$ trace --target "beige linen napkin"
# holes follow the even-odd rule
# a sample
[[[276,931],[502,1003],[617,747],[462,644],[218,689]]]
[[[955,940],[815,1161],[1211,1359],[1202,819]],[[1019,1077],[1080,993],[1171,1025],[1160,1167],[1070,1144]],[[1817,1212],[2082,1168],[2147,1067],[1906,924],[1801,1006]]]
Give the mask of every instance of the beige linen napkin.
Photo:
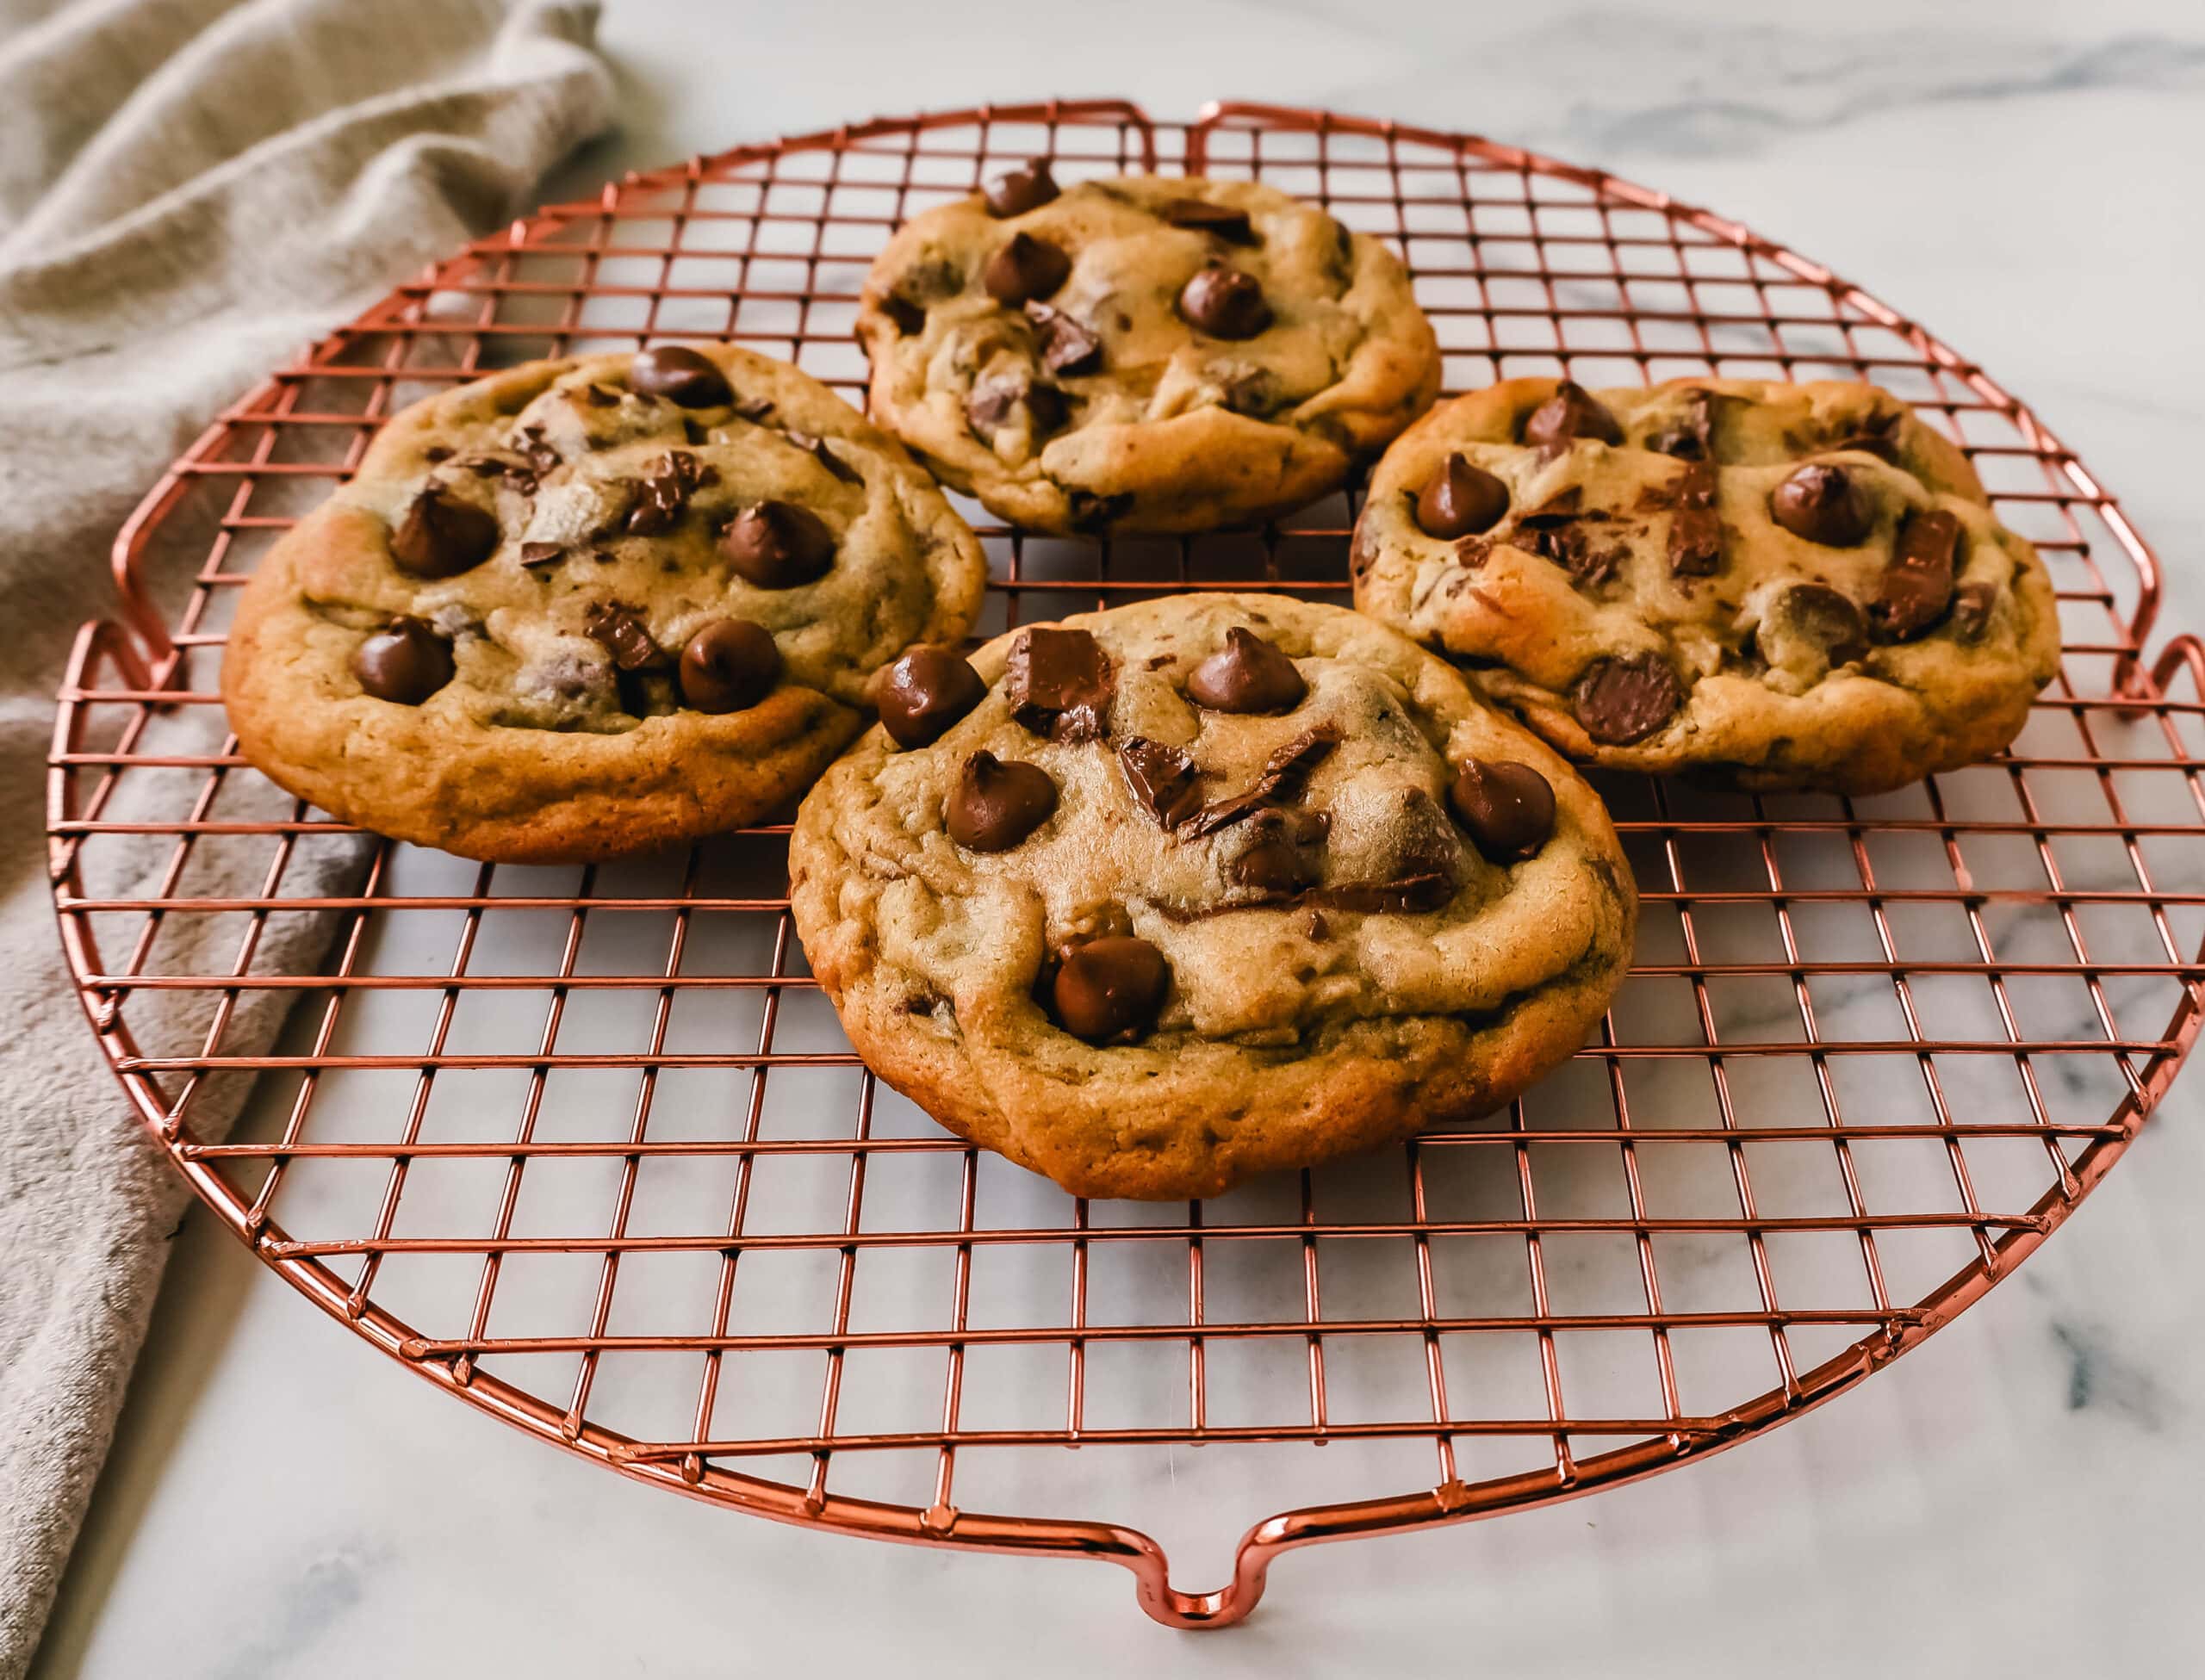
[[[106,558],[116,529],[171,459],[262,374],[416,267],[526,207],[543,172],[609,121],[612,79],[593,49],[594,5],[456,0],[0,0],[0,1678],[25,1671],[105,1451],[186,1192],[148,1143],[98,1053],[62,964],[43,864],[43,777],[59,670],[79,622],[111,610]],[[245,992],[227,1047],[263,1049],[280,1025],[282,993]],[[267,961],[312,966],[327,930],[270,919]],[[137,994],[129,1008],[183,1031],[212,1000],[202,994]],[[339,892],[357,859],[333,850],[295,871],[288,890]],[[226,1129],[245,1091],[239,1082],[195,1100],[191,1122],[202,1137]],[[196,860],[193,891],[253,890],[212,854]],[[192,558],[184,548],[156,586],[177,599]],[[151,840],[141,862],[148,877],[167,862],[172,841]],[[233,928],[182,936],[235,939]]]

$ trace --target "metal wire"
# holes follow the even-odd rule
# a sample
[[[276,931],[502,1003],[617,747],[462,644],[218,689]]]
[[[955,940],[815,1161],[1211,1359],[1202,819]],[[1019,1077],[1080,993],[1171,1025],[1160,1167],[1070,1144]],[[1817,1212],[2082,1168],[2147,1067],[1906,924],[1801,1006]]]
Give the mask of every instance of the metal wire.
[[[1129,1568],[1150,1615],[1189,1627],[1246,1615],[1281,1550],[1570,1497],[1705,1454],[1818,1404],[1914,1346],[2034,1251],[2121,1155],[2198,1032],[2205,926],[2205,653],[2185,635],[2143,661],[2159,597],[2152,553],[2081,462],[1978,368],[1855,287],[1727,221],[1616,179],[1481,140],[1295,109],[1214,106],[1186,128],[1096,101],[885,120],[693,161],[542,212],[422,275],[239,403],[181,458],[117,540],[121,621],[86,626],[59,697],[49,792],[49,858],[63,939],[102,1047],[172,1162],[261,1260],[385,1352],[485,1410],[637,1477],[769,1516],[901,1541],[1104,1558]],[[673,857],[573,871],[477,865],[381,844],[356,891],[317,896],[295,884],[301,853],[351,833],[270,793],[219,733],[214,660],[237,589],[275,534],[355,466],[376,425],[413,397],[537,355],[730,337],[862,394],[850,323],[866,263],[900,220],[1037,152],[1065,179],[1149,166],[1262,177],[1401,246],[1443,344],[1450,391],[1544,371],[1599,385],[1686,374],[1876,379],[1961,442],[2059,586],[2066,660],[2012,756],[1877,800],[1724,795],[1628,778],[1604,783],[1645,893],[1637,966],[1592,1048],[1506,1113],[1380,1159],[1165,1211],[1078,1202],[943,1135],[858,1068],[804,968],[785,905],[785,827],[767,826]],[[1351,495],[1252,534],[1101,543],[1024,538],[975,514],[996,571],[985,629],[1172,590],[1254,586],[1342,598]],[[1305,1508],[1256,1522],[1219,1590],[1179,1592],[1136,1516],[1140,1479],[1075,1480],[1065,1447],[1253,1451],[1259,1444],[1326,1443],[1264,1472]],[[304,914],[334,927],[324,973],[258,966],[270,919]],[[194,1105],[211,1081],[265,1075],[239,1137],[202,1137]],[[228,1043],[241,1000],[296,994],[290,1036],[264,1052]],[[201,551],[189,598],[171,623],[146,584],[163,544]],[[1040,1511],[1093,1497],[1111,1508],[1071,1520],[963,1509],[976,1478]],[[208,859],[264,859],[258,891],[196,890]],[[208,1004],[185,1034],[151,1012],[177,993]],[[1005,1419],[1016,1396],[1054,1392],[1053,1416]]]

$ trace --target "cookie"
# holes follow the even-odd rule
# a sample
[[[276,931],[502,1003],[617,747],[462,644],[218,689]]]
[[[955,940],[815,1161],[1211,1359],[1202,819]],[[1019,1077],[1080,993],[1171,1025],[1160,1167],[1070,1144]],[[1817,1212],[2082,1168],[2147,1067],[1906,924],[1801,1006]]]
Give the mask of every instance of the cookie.
[[[1014,524],[1040,531],[1192,532],[1277,515],[1329,493],[1432,403],[1439,386],[1438,345],[1400,262],[1382,243],[1277,190],[1246,181],[1127,177],[1058,187],[1040,161],[972,196],[926,212],[900,229],[873,265],[856,325],[871,359],[871,410],[942,479]]]
[[[986,573],[978,541],[900,446],[808,375],[730,345],[528,363],[412,406],[381,430],[354,479],[280,540],[245,588],[222,665],[223,696],[243,754],[283,788],[351,823],[477,859],[546,863],[590,860],[695,839],[757,820],[804,789],[868,719],[867,680],[913,643],[960,640],[977,617]]]
[[[1399,438],[1376,468],[1352,543],[1357,607],[1467,665],[1475,683],[1574,759],[1618,768],[1694,772],[1746,789],[1812,788],[1873,793],[1987,757],[2011,742],[2059,661],[2059,632],[2052,583],[2031,545],[1997,523],[1966,457],[1895,396],[1865,384],[1690,380],[1597,393],[1549,379],[1517,379],[1444,404]]]
[[[1009,633],[961,662],[931,655],[881,685],[881,722],[823,777],[799,809],[790,852],[792,908],[811,967],[868,1066],[950,1129],[1084,1195],[1176,1199],[1214,1193],[1251,1174],[1320,1162],[1501,1106],[1571,1053],[1600,1016],[1624,974],[1635,926],[1635,888],[1604,807],[1557,755],[1477,698],[1446,663],[1359,614],[1274,596],[1215,593],[1156,600]]]

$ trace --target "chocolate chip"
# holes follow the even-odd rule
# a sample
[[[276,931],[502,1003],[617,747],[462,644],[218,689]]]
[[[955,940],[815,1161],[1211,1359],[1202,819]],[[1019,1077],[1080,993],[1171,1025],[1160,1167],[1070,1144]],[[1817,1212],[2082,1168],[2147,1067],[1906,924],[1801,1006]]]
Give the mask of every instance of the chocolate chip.
[[[682,407],[699,408],[728,405],[734,398],[728,379],[717,363],[694,349],[679,345],[656,347],[637,355],[631,364],[629,377],[630,387],[644,395],[665,399]]]
[[[1691,461],[1708,461],[1714,456],[1714,407],[1717,394],[1697,387],[1686,394],[1682,413],[1673,422],[1649,433],[1644,446],[1650,450]]]
[[[761,398],[738,398],[733,405],[734,412],[738,416],[755,424],[761,424],[771,418],[775,412],[775,406],[770,400]]]
[[[1189,757],[1178,748],[1138,735],[1119,744],[1117,754],[1123,777],[1137,803],[1166,829],[1174,828],[1196,814],[1201,805],[1199,777]]]
[[[1452,453],[1416,498],[1415,516],[1419,528],[1430,536],[1451,541],[1489,530],[1506,512],[1511,501],[1508,488],[1502,480],[1471,462],[1461,453]]]
[[[986,693],[986,685],[971,663],[951,648],[922,644],[909,649],[883,672],[873,691],[879,722],[899,747],[909,749],[930,744],[976,706]]]
[[[1014,847],[1047,821],[1058,806],[1058,786],[1046,771],[1035,765],[1016,761],[1006,763],[984,750],[967,758],[945,806],[944,819],[948,835],[960,846],[972,851],[997,852]]]
[[[1070,522],[1074,530],[1089,531],[1103,530],[1133,506],[1134,498],[1130,491],[1102,495],[1083,488],[1074,487],[1066,492]]]
[[[665,662],[666,656],[633,609],[620,603],[591,603],[585,613],[584,631],[608,650],[618,669],[632,672]]]
[[[1223,381],[1222,388],[1225,406],[1233,412],[1259,418],[1270,417],[1286,404],[1278,377],[1269,369],[1252,367],[1234,371]]]
[[[1555,824],[1556,802],[1551,785],[1537,770],[1517,760],[1471,760],[1461,768],[1449,789],[1450,803],[1481,854],[1494,864],[1509,865],[1535,856],[1551,835]]]
[[[518,448],[533,472],[539,476],[548,474],[562,462],[562,458],[557,449],[548,442],[543,426],[529,425],[521,429],[522,443]]]
[[[1829,669],[1862,659],[1867,651],[1867,632],[1862,612],[1852,599],[1833,587],[1812,581],[1792,584],[1771,598],[1755,630],[1755,647],[1767,663],[1807,680],[1818,680]]]
[[[1025,408],[1033,436],[1042,437],[1062,425],[1065,412],[1063,394],[1055,387],[1015,375],[996,377],[976,383],[966,406],[968,418],[976,431],[985,433],[1003,424],[1015,406]]]
[[[1008,171],[985,188],[984,196],[989,214],[998,219],[1022,214],[1059,197],[1060,191],[1052,177],[1047,158],[1034,158],[1022,169]]]
[[[810,510],[786,501],[766,500],[742,510],[722,533],[719,549],[735,572],[753,585],[764,589],[784,589],[807,584],[824,574],[834,563],[835,544],[829,526]]]
[[[1258,282],[1246,273],[1221,265],[1212,265],[1197,271],[1185,284],[1178,297],[1178,311],[1195,329],[1214,338],[1235,341],[1253,337],[1270,325],[1273,315]]]
[[[1188,678],[1187,692],[1200,705],[1221,712],[1275,714],[1292,710],[1306,695],[1308,687],[1294,664],[1276,645],[1241,627],[1228,629],[1226,647],[1202,661]]]
[[[520,562],[524,567],[533,567],[556,561],[563,555],[564,549],[559,542],[535,542],[523,543],[519,555]]]
[[[1065,1032],[1092,1045],[1132,1042],[1151,1027],[1159,1014],[1171,979],[1168,964],[1157,946],[1135,936],[1111,935],[1088,941],[1068,952],[1054,977],[1051,993],[1056,1017]]]
[[[1674,671],[1658,654],[1643,653],[1623,657],[1597,659],[1577,680],[1571,697],[1577,717],[1593,740],[1607,745],[1628,745],[1643,739],[1663,727],[1681,706],[1684,693]]]
[[[729,618],[712,621],[693,635],[682,652],[678,673],[683,698],[689,706],[706,713],[725,713],[752,706],[771,691],[780,679],[783,662],[771,634],[761,625],[745,619]]]
[[[1956,516],[1939,508],[1913,512],[1901,527],[1892,561],[1882,576],[1877,594],[1866,606],[1871,636],[1879,642],[1902,642],[1917,637],[1942,618],[1951,604],[1961,530]]]
[[[1329,815],[1318,811],[1271,809],[1255,813],[1247,826],[1251,833],[1243,850],[1227,863],[1223,872],[1231,884],[1270,898],[1290,897],[1315,884],[1322,877],[1321,847],[1330,828]]]
[[[1060,247],[1019,231],[996,251],[983,267],[983,288],[999,302],[1014,307],[1030,300],[1046,298],[1058,290],[1071,275],[1071,260]]]
[[[903,337],[916,337],[923,331],[927,314],[922,307],[892,292],[882,298],[879,306],[883,313],[890,319]]]
[[[1330,925],[1321,910],[1313,908],[1307,911],[1305,927],[1306,937],[1313,941],[1320,941],[1329,937]]]
[[[1716,505],[1717,490],[1714,468],[1703,462],[1688,466],[1674,487],[1676,505],[1670,520],[1668,555],[1672,573],[1679,577],[1713,575],[1719,568],[1722,556],[1723,525]]]
[[[1621,428],[1610,411],[1582,387],[1566,380],[1560,382],[1553,394],[1528,417],[1521,437],[1525,443],[1560,451],[1579,438],[1593,438],[1613,446],[1622,442]]]
[[[454,449],[448,445],[436,444],[424,448],[423,454],[425,459],[432,463],[438,463],[450,459],[455,453]]]
[[[602,408],[618,406],[621,400],[619,392],[593,381],[584,385],[581,388],[582,399],[587,406]]]
[[[450,645],[424,621],[409,616],[392,618],[385,629],[367,637],[354,652],[351,666],[362,688],[372,697],[399,704],[418,705],[452,680],[456,667]]]
[[[1861,542],[1873,527],[1874,509],[1867,493],[1850,471],[1841,466],[1812,463],[1802,466],[1780,482],[1770,494],[1769,509],[1774,523],[1806,541],[1829,547],[1853,547]]]
[[[847,483],[862,483],[862,475],[839,456],[824,438],[817,435],[797,430],[786,430],[783,434],[792,443],[806,451],[836,480]]]
[[[1951,609],[1953,632],[1961,639],[1971,642],[1981,639],[1995,605],[1996,590],[1992,585],[1983,581],[1971,581],[1959,586],[1955,591]]]
[[[1042,303],[1028,301],[1024,312],[1037,329],[1042,361],[1051,371],[1060,374],[1092,373],[1100,368],[1102,346],[1100,338],[1083,323],[1065,313]]]
[[[1018,722],[1033,733],[1059,741],[1088,741],[1107,735],[1109,712],[1115,695],[1115,673],[1109,658],[1093,635],[1084,629],[1034,627],[1022,632],[1011,646],[1007,660],[1005,689]]]
[[[630,534],[655,535],[668,530],[678,521],[696,490],[718,482],[717,469],[700,464],[694,454],[678,449],[667,452],[647,463],[638,489],[638,499],[626,517],[625,529]]]
[[[1313,771],[1339,743],[1339,731],[1326,725],[1301,735],[1272,752],[1252,787],[1244,793],[1205,807],[1187,822],[1185,839],[1202,839],[1247,818],[1260,810],[1300,800]]]
[[[417,494],[390,541],[390,554],[398,568],[415,577],[443,580],[466,572],[489,557],[501,541],[498,519],[483,510],[454,498],[440,487],[430,487]]]
[[[1205,232],[1232,245],[1247,245],[1258,243],[1246,211],[1193,197],[1171,199],[1158,208],[1158,217],[1170,225]]]

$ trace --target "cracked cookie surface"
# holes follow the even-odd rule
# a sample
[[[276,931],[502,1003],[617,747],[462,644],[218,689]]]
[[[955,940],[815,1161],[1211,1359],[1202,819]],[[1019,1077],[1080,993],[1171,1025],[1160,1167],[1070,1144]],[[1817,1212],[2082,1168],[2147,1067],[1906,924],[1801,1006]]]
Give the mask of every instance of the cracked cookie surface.
[[[289,790],[372,831],[484,859],[581,862],[694,839],[757,820],[804,789],[865,723],[868,679],[914,642],[957,642],[976,617],[986,575],[978,541],[904,450],[810,375],[728,344],[530,363],[459,387],[406,409],[380,431],[355,477],[275,545],[245,589],[223,663],[224,698],[245,756]]]
[[[2059,634],[2052,584],[2032,546],[1998,523],[1965,455],[1890,394],[1860,383],[1787,384],[1690,378],[1653,387],[1590,391],[1549,379],[1517,379],[1442,405],[1402,435],[1376,468],[1353,542],[1357,606],[1464,663],[1474,682],[1573,758],[1616,768],[1701,772],[1747,788],[1810,787],[1877,792],[1991,755],[2011,742],[2058,664]]]
[[[1269,518],[1326,494],[1432,403],[1439,382],[1438,345],[1400,262],[1382,243],[1276,189],[1243,180],[1125,177],[1058,187],[1042,165],[997,180],[984,193],[925,212],[899,230],[871,269],[856,326],[872,362],[871,409],[945,480],[1016,525],[1040,531],[1190,532]]]
[[[968,674],[938,662],[884,685],[883,720],[823,778],[800,807],[791,848],[791,904],[810,964],[868,1065],[951,1129],[1085,1195],[1171,1198],[1214,1193],[1252,1173],[1311,1164],[1505,1104],[1581,1044],[1624,976],[1635,926],[1635,889],[1605,809],[1558,755],[1476,697],[1445,662],[1352,611],[1272,596],[1208,594],[1148,602],[1009,633],[974,653]]]

